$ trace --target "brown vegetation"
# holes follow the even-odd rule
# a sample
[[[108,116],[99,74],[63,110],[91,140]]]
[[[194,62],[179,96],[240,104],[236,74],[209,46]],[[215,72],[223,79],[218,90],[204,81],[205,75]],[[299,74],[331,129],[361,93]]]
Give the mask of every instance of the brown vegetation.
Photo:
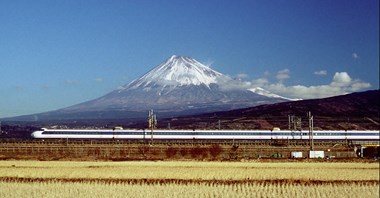
[[[0,197],[95,197],[205,197],[285,197],[378,197],[379,185],[378,164],[374,163],[293,163],[272,163],[252,161],[248,162],[197,162],[193,161],[177,162],[168,161],[120,162],[72,162],[68,161],[56,162],[21,161],[0,161]]]

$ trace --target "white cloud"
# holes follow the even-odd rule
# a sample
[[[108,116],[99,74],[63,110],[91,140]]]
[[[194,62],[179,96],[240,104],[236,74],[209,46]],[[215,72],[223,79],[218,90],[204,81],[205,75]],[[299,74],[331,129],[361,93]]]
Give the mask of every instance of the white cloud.
[[[327,71],[325,70],[321,70],[319,71],[315,71],[314,74],[319,76],[323,76],[327,75]]]
[[[336,72],[331,80],[331,82],[327,84],[321,85],[306,86],[302,85],[293,85],[289,86],[284,84],[281,80],[289,78],[289,72],[288,68],[277,72],[276,79],[280,81],[274,83],[269,81],[270,77],[267,72],[261,77],[252,81],[236,80],[228,76],[218,78],[217,80],[220,85],[220,88],[224,90],[232,90],[241,89],[245,90],[259,87],[264,89],[274,94],[276,94],[286,98],[301,99],[308,99],[323,98],[346,94],[363,90],[371,87],[370,83],[364,82],[358,79],[352,79],[350,75],[346,72]],[[324,74],[324,70],[317,72]]]
[[[251,82],[251,87],[260,87],[265,89],[273,93],[289,98],[299,98],[303,99],[322,98],[345,94],[362,90],[371,87],[369,83],[358,80],[353,80],[347,72],[336,72],[330,84],[323,85],[309,86],[299,85],[287,86],[280,82],[276,83],[270,83],[267,78],[260,78],[255,80]]]
[[[359,58],[358,54],[354,52],[353,54],[352,52],[352,56],[354,59],[358,59]]]
[[[289,69],[285,69],[278,71],[278,72],[276,76],[276,79],[280,81],[280,82],[286,79],[290,78],[290,73]]]
[[[278,83],[279,84],[272,84],[264,88],[272,92],[285,97],[292,98],[310,99],[315,98],[319,98],[330,97],[330,96],[346,94],[348,92],[346,92],[338,87],[333,87],[328,85],[310,86],[297,85],[293,86],[286,86],[282,84]]]
[[[101,83],[104,81],[103,78],[99,77],[95,79],[96,82]]]
[[[354,92],[358,91],[371,87],[370,83],[364,82],[356,81],[354,82],[353,82],[351,86],[351,90]]]
[[[80,82],[77,80],[76,80],[69,79],[65,80],[65,83],[70,85],[73,84],[77,84]]]
[[[333,78],[333,80],[331,84],[331,86],[338,87],[344,87],[349,85],[352,81],[351,77],[349,76],[347,72],[336,72]]]
[[[230,90],[243,89],[247,89],[251,87],[251,83],[248,81],[246,81],[236,80],[228,76],[224,76],[222,77],[218,77],[217,81],[220,87],[220,89],[225,90]]]
[[[235,76],[237,77],[235,78],[239,79],[243,79],[248,78],[248,74],[242,73],[239,74]]]
[[[257,80],[252,81],[252,85],[254,85],[256,87],[262,87],[268,84],[269,84],[269,82],[267,78],[263,77],[264,78],[255,79]]]

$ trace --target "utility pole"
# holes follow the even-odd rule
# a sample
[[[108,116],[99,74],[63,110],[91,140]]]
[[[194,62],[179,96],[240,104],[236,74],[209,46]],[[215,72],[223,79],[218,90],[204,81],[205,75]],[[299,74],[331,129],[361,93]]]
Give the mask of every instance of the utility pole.
[[[8,134],[7,133],[6,131],[2,131],[2,124],[0,120],[0,135],[4,134]]]
[[[153,131],[157,126],[157,121],[156,116],[153,111],[153,110],[152,108],[149,112],[148,117],[148,123],[149,127],[151,130],[151,143],[153,146]]]
[[[313,134],[313,115],[312,117],[311,112],[307,112],[309,113],[306,115],[308,115],[309,125],[309,139],[310,147],[310,151],[313,151],[314,149]]]

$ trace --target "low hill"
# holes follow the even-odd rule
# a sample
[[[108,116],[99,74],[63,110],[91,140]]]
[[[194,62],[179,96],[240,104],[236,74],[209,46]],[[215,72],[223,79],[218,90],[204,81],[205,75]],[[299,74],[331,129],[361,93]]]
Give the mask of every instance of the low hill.
[[[359,130],[363,129],[372,130],[379,130],[380,122],[379,114],[380,110],[380,103],[379,90],[373,90],[369,91],[361,92],[321,99],[304,100],[264,105],[254,107],[235,110],[210,113],[193,116],[188,116],[162,120],[161,127],[169,126],[172,128],[202,128],[215,129],[219,128],[230,129],[271,129],[274,127],[279,127],[287,130],[289,121],[288,115],[293,115],[302,119],[302,129],[308,129],[308,119],[307,114],[309,111],[313,115],[314,129],[343,130]]]

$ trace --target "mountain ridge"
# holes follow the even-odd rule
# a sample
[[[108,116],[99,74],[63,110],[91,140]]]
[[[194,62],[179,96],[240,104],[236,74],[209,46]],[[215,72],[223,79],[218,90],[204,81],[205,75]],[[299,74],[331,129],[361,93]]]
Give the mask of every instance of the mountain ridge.
[[[367,90],[369,91],[358,92],[337,96],[319,99],[314,99],[285,102],[273,104],[268,104],[252,107],[228,111],[224,111],[188,116],[184,116],[173,119],[165,119],[160,122],[163,127],[169,123],[172,128],[204,128],[202,129],[218,128],[219,123],[223,129],[270,129],[277,127],[284,129],[288,129],[288,116],[293,115],[302,118],[303,122],[303,128],[307,130],[308,122],[306,114],[310,111],[314,118],[314,125],[315,129],[340,130],[380,130],[380,90]]]

